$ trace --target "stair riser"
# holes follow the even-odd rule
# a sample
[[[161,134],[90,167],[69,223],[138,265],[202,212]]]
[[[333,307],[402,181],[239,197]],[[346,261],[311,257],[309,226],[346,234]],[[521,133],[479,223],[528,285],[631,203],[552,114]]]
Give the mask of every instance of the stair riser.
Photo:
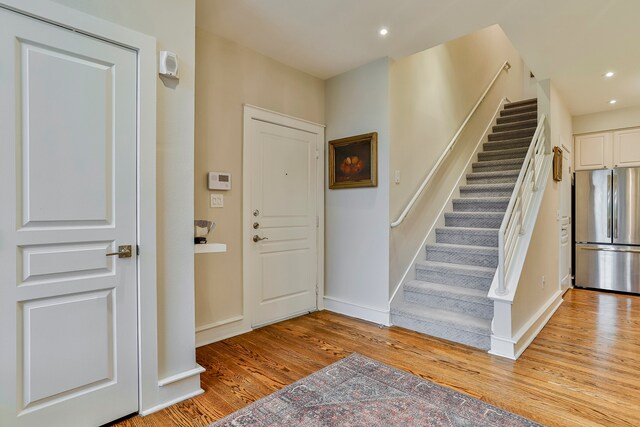
[[[502,124],[518,122],[529,120],[537,120],[537,110],[532,112],[518,115],[513,115],[502,117],[497,118],[497,124]]]
[[[520,138],[532,138],[535,132],[535,129],[523,129],[525,130],[509,131],[497,133],[493,133],[488,136],[488,141],[499,141]]]
[[[536,128],[537,124],[536,120],[523,120],[525,121],[520,121],[508,123],[499,124],[492,126],[492,132],[500,132],[512,130],[516,130],[525,129],[533,127]]]
[[[470,231],[457,233],[446,230],[436,230],[436,242],[439,243],[453,244],[474,246],[493,247],[498,247],[498,233],[486,234],[475,233]]]
[[[483,191],[473,190],[473,191],[461,189],[460,194],[461,198],[492,197],[510,197],[514,189],[508,190],[487,190]]]
[[[497,184],[502,183],[515,184],[517,180],[517,176],[512,176],[490,177],[478,177],[468,176],[466,180],[467,184],[471,185],[474,184]]]
[[[518,108],[525,106],[537,105],[537,100],[536,98],[533,98],[529,99],[517,101],[506,103],[504,106],[505,109],[509,109]]]
[[[500,228],[502,221],[502,217],[493,218],[477,217],[465,217],[445,216],[445,226],[450,227],[459,227],[482,228],[489,228],[496,229]]]
[[[427,282],[461,286],[466,288],[483,290],[488,292],[492,282],[492,278],[481,277],[455,273],[454,271],[431,270],[417,265],[416,270],[416,279]]]
[[[426,260],[429,261],[443,262],[452,264],[469,265],[484,267],[490,267],[495,268],[498,264],[498,258],[497,253],[493,255],[474,253],[455,252],[439,250],[434,250],[430,248],[426,248]]]
[[[483,162],[473,163],[472,170],[474,172],[491,172],[520,169],[522,166],[522,161],[517,165],[506,163],[495,165],[482,165]]]
[[[392,312],[391,319],[392,324],[401,327],[419,332],[428,335],[464,344],[485,350],[490,350],[490,335],[482,335],[470,332],[455,329],[447,325],[423,321],[396,314]]]
[[[443,309],[454,312],[461,313],[484,319],[492,319],[494,310],[490,300],[487,298],[484,304],[476,302],[461,300],[454,297],[450,297],[443,295],[432,295],[419,292],[414,292],[404,289],[404,297],[405,301],[426,307],[438,309]]]
[[[508,206],[508,201],[493,201],[487,200],[482,203],[464,203],[464,199],[454,199],[453,202],[453,208],[454,212],[505,212]]]
[[[494,142],[483,143],[483,153],[501,150],[510,149],[528,149],[531,143],[531,139],[526,138],[524,139],[509,140]]]
[[[482,152],[478,153],[478,161],[481,162],[486,161],[503,160],[516,159],[525,157],[527,153],[527,148],[521,148],[519,149],[503,151],[496,151]]]
[[[537,113],[537,104],[532,104],[534,105],[530,105],[518,108],[504,109],[500,112],[500,117],[504,117],[523,114],[528,113]]]

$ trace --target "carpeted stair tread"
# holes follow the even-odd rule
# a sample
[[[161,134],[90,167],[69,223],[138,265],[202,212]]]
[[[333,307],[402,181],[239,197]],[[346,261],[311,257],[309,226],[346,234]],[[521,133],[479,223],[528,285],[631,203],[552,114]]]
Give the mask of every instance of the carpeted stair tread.
[[[458,313],[454,313],[444,310],[435,309],[425,310],[420,305],[403,302],[392,309],[393,314],[401,315],[419,320],[432,322],[450,326],[454,328],[469,332],[490,336],[491,332],[491,321],[487,319],[483,319]]]
[[[487,267],[497,267],[498,261],[498,247],[476,246],[439,243],[429,244],[425,246],[426,254],[426,259],[430,261],[443,262],[459,265],[473,265]]]
[[[507,201],[501,211],[493,212],[481,212],[475,211],[467,212],[463,211],[447,212],[445,214],[445,225],[448,227],[464,227],[487,228],[500,228],[508,203]]]
[[[483,266],[458,264],[438,261],[425,261],[416,262],[416,275],[414,279],[432,283],[437,283],[468,288],[479,289],[487,293],[495,275],[496,268]]]
[[[517,159],[526,157],[529,147],[520,147],[518,148],[512,148],[482,152],[478,153],[478,161],[481,162],[485,161],[498,160]]]
[[[477,162],[472,163],[472,172],[481,172],[509,170],[520,170],[524,161],[524,157],[520,158],[503,160],[489,160]]]
[[[494,311],[493,301],[488,298],[487,291],[481,289],[467,288],[459,286],[436,283],[417,280],[406,283],[403,290],[404,301],[408,303],[414,304],[430,309],[439,309],[462,314],[483,319],[493,319]]]
[[[531,104],[529,105],[525,105],[508,109],[503,109],[500,114],[500,117],[504,117],[509,116],[522,114],[527,113],[536,112],[537,114],[537,104]]]
[[[506,211],[510,198],[508,197],[480,198],[470,198],[465,198],[453,199],[452,203],[453,205],[453,213],[464,213],[493,212],[502,212]]]
[[[471,173],[466,175],[466,180],[468,185],[475,184],[503,183],[514,183],[516,182],[520,172],[521,171],[516,169],[514,170],[501,171],[483,172],[477,172]]]
[[[530,99],[525,99],[523,100],[510,102],[505,104],[503,108],[507,110],[520,107],[527,105],[535,105],[537,108],[537,98],[528,98]]]
[[[497,247],[498,245],[498,237],[499,229],[468,227],[443,227],[439,228],[436,228],[436,243],[445,243],[463,245]]]
[[[497,124],[502,124],[514,122],[518,122],[533,119],[537,119],[537,109],[529,112],[502,117],[497,118]]]
[[[439,295],[475,303],[493,306],[493,302],[488,297],[486,292],[482,290],[429,282],[414,280],[406,283],[404,290],[406,291],[430,295]]]
[[[489,197],[487,198],[500,197],[510,197],[515,186],[515,181],[512,183],[485,183],[469,184],[460,186],[460,196],[463,198]]]
[[[417,269],[432,270],[443,272],[455,271],[457,273],[477,277],[493,279],[496,269],[496,268],[478,266],[454,264],[442,262],[430,261],[417,261]]]
[[[537,119],[530,119],[528,120],[524,120],[522,121],[499,124],[492,126],[492,132],[501,132],[511,130],[524,129],[534,127],[534,129],[537,125]]]
[[[496,141],[483,143],[483,152],[488,152],[492,151],[508,149],[513,148],[529,148],[529,147],[533,138],[528,137],[524,138],[519,138],[508,140]]]
[[[534,127],[498,132],[491,133],[488,137],[488,141],[495,141],[511,139],[519,138],[532,137],[535,133],[536,127]]]

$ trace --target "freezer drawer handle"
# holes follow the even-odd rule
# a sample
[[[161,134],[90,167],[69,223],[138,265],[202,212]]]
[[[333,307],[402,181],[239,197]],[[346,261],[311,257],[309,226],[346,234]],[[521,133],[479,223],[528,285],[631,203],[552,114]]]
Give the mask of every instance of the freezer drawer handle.
[[[621,249],[605,248],[585,247],[584,248],[580,248],[581,250],[596,251],[616,252],[633,253],[640,253],[640,249]]]

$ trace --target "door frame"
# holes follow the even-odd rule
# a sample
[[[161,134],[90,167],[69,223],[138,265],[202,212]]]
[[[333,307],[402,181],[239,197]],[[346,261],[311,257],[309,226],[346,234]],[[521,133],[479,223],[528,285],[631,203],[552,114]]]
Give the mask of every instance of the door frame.
[[[573,267],[573,249],[575,237],[573,231],[573,219],[572,215],[573,209],[573,199],[571,195],[573,183],[573,157],[572,148],[569,143],[565,143],[564,138],[561,138],[561,147],[563,151],[563,164],[564,162],[564,156],[566,153],[569,172],[568,176],[563,176],[563,179],[560,183],[561,186],[568,185],[569,196],[569,201],[568,224],[567,222],[569,238],[569,254],[568,265],[569,263],[568,285],[563,284],[564,280],[567,276],[563,276],[563,271],[559,270],[559,284],[563,292],[573,287],[573,282],[572,278],[574,274]],[[558,219],[559,247],[559,254],[561,258],[563,250],[561,237],[562,235],[562,227],[564,219],[559,209]],[[560,188],[560,197],[563,197],[563,192]],[[561,262],[559,262],[559,266],[562,266]]]
[[[251,247],[248,242],[251,234],[252,217],[249,211],[251,204],[251,178],[252,152],[250,148],[250,138],[252,126],[252,120],[256,120],[312,133],[317,135],[317,151],[318,159],[316,183],[317,189],[317,214],[318,218],[317,237],[317,290],[316,305],[318,310],[324,310],[324,206],[325,156],[324,157],[325,126],[309,121],[248,104],[243,104],[243,200],[242,231],[243,269],[243,313],[241,317],[245,330],[251,330],[253,321],[251,309],[251,305],[249,277]]]
[[[137,261],[137,294],[138,316],[137,332],[138,346],[138,413],[150,412],[157,404],[160,397],[158,391],[157,297],[156,264],[156,74],[156,39],[152,37],[48,0],[0,0],[0,7],[57,26],[133,50],[137,53],[137,139],[136,156],[137,180],[136,184],[137,198],[137,230],[136,243],[141,251]]]

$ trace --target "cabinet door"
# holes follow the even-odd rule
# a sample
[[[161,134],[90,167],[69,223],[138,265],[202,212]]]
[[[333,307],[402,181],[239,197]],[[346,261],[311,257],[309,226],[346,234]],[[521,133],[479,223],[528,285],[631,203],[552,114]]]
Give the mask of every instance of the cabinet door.
[[[613,142],[614,146],[613,157],[613,162],[615,167],[631,167],[640,166],[640,128],[630,129],[613,132]]]
[[[577,136],[575,138],[575,170],[589,170],[607,168],[613,167],[612,151],[612,135],[609,131],[605,133],[592,134]]]

